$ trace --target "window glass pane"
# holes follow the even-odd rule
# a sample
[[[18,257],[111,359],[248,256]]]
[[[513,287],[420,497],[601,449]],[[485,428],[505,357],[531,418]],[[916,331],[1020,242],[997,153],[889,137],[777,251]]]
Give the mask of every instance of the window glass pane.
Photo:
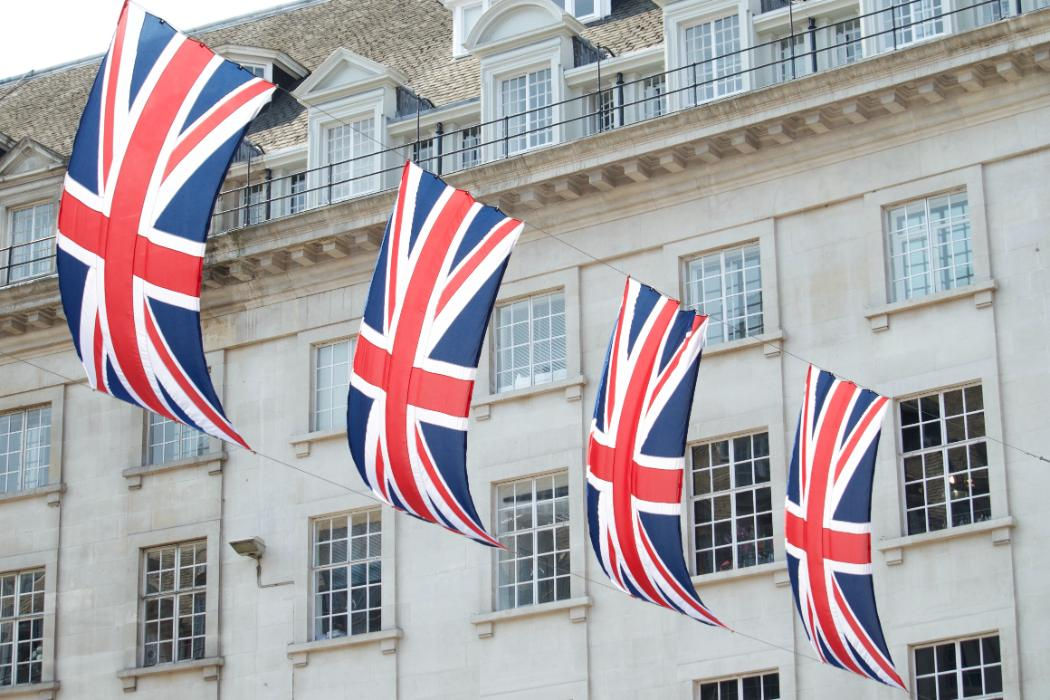
[[[147,446],[147,458],[151,464],[156,464],[185,459],[189,459],[208,453],[208,435],[194,428],[151,412],[148,415]]]
[[[764,330],[761,285],[761,270],[758,244],[712,253],[688,262],[685,269],[685,307],[708,316],[707,345],[761,334]]]
[[[49,405],[0,414],[0,493],[32,489],[48,485],[49,477],[51,430],[51,411]]]
[[[141,611],[143,664],[147,666],[163,663],[203,658],[205,652],[207,563],[206,542],[202,540],[149,549],[143,552],[145,574],[143,583]]]
[[[312,578],[314,591],[313,628],[314,639],[326,639],[381,630],[382,584],[382,548],[381,515],[379,509],[371,511],[321,518],[314,521]]]
[[[314,347],[313,393],[311,423],[312,429],[318,431],[334,429],[344,425],[346,418],[346,408],[353,349],[353,340],[344,340]]]
[[[967,197],[967,192],[957,192],[915,201],[889,209],[887,213],[890,290],[890,301],[899,301],[944,291],[974,283],[973,256]]]
[[[495,367],[494,391],[499,392],[566,379],[566,336],[564,298],[563,292],[554,292],[503,305],[497,308],[493,332]]]

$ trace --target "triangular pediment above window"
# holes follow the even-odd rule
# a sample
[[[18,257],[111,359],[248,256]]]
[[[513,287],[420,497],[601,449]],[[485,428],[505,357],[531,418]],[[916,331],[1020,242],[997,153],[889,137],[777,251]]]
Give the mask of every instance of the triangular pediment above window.
[[[572,36],[580,34],[584,29],[581,23],[550,0],[505,0],[494,4],[479,19],[465,40],[465,45],[472,54],[481,55],[510,49],[520,44],[534,42],[552,35]]]
[[[342,47],[334,51],[305,81],[294,90],[293,95],[302,102],[308,104],[318,104],[386,85],[395,86],[408,84],[406,78],[396,71]]]
[[[41,172],[65,165],[65,160],[62,156],[31,138],[26,137],[16,144],[0,158],[0,178],[9,178],[27,174]]]

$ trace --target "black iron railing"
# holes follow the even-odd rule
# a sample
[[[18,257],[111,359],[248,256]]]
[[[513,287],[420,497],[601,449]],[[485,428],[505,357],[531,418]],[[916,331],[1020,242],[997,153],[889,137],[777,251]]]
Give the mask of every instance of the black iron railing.
[[[50,274],[55,271],[55,235],[31,241],[10,246],[6,248],[0,248],[0,287]]]

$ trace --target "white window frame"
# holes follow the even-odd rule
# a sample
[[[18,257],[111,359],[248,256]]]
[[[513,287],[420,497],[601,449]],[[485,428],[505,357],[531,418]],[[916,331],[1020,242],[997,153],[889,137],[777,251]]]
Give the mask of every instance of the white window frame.
[[[499,81],[498,104],[498,122],[497,127],[503,156],[510,156],[554,144],[554,74],[548,66],[541,66],[536,69],[517,74],[501,77]],[[519,89],[511,85],[517,81],[521,81],[522,111],[508,111],[507,98],[508,92]],[[545,103],[533,106],[533,100],[545,94],[547,99]],[[545,83],[547,90],[539,92],[537,86]]]
[[[555,289],[513,299],[499,301],[495,307],[492,328],[492,394],[499,394],[527,389],[568,379],[568,335],[566,297],[564,289]],[[503,366],[500,359],[500,351],[521,347],[511,343],[511,348],[506,348],[500,340],[501,332],[504,326],[500,324],[502,311],[519,304],[527,304],[528,312],[528,339],[525,345],[528,349],[529,361],[529,380],[527,384],[508,386],[500,386],[500,376]],[[553,320],[557,315],[549,307],[558,295],[562,299],[562,325],[565,332],[561,336],[565,354],[561,359],[562,368],[558,370],[553,368],[544,376],[537,377],[536,345],[537,340],[534,334],[535,312],[535,302],[546,296],[550,313],[544,318],[548,319],[548,336],[538,341],[550,343],[551,352],[547,359],[548,366],[554,365],[557,361],[554,355],[554,339],[558,337],[553,331]],[[511,369],[517,368],[512,362]]]
[[[873,5],[865,12],[880,12],[867,18],[875,32],[881,32],[874,38],[879,52],[889,51],[941,38],[955,31],[954,15],[948,14],[952,9],[951,0],[921,0],[921,4],[915,0],[868,0]],[[916,10],[920,11],[921,17],[914,19],[912,17]],[[927,11],[930,18],[939,15],[939,19],[927,19]]]
[[[5,454],[13,454],[17,451],[19,458],[18,472],[4,470],[3,475],[14,474],[17,483],[15,488],[8,490],[4,481],[4,490],[0,490],[0,495],[8,495],[41,488],[47,486],[51,481],[50,467],[52,460],[51,453],[54,433],[51,404],[44,404],[9,410],[0,411],[0,419],[10,420],[8,416],[21,415],[21,427],[17,434],[19,442],[16,450],[10,450],[10,444]],[[27,443],[27,434],[30,429],[28,425],[30,414],[39,411],[41,417],[47,416],[47,426],[37,425],[36,430],[46,430],[46,445],[42,444],[35,447],[46,457],[46,461],[34,465],[32,470],[37,475],[32,484],[27,489],[27,458],[29,454]],[[9,436],[17,433],[4,433]]]
[[[667,91],[671,99],[669,112],[705,103],[707,99],[693,100],[692,73],[686,49],[686,31],[690,28],[734,15],[738,17],[740,74],[741,89],[719,95],[714,99],[749,91],[752,83],[750,70],[752,60],[749,49],[753,41],[748,5],[734,0],[715,0],[709,3],[680,2],[668,4],[664,9],[664,42],[666,53],[665,64],[669,69]]]
[[[483,14],[491,7],[493,0],[469,0],[454,3],[446,0],[445,5],[451,10],[453,17],[453,34],[452,57],[457,58],[467,56],[470,52],[463,46],[470,31]],[[480,12],[471,27],[466,27],[466,14],[469,9],[480,8]]]
[[[57,228],[58,202],[53,198],[37,198],[15,204],[11,204],[1,210],[5,227],[4,234],[0,239],[0,251],[4,254],[0,258],[0,287],[52,274],[56,271],[54,254]],[[51,207],[51,216],[50,235],[39,238],[32,238],[29,242],[15,244],[14,240],[15,230],[15,218],[19,212],[34,210],[34,219],[36,218],[35,209],[45,206]],[[43,258],[34,257],[31,262],[13,263],[12,258],[16,244],[20,250],[26,248],[33,249],[45,243],[49,249]],[[11,276],[15,268],[29,265],[29,273],[16,279]],[[40,264],[42,259],[45,269],[33,272],[33,268]]]
[[[766,286],[763,279],[762,249],[759,241],[749,241],[738,245],[708,252],[691,258],[684,261],[681,276],[683,287],[683,307],[712,315],[716,312],[721,316],[721,334],[713,333],[715,318],[711,319],[707,334],[707,344],[712,347],[720,344],[733,342],[763,335],[766,331],[766,304],[763,292]],[[739,337],[729,338],[730,325],[728,299],[731,295],[727,294],[727,278],[726,255],[741,254],[744,265],[740,270],[744,286],[741,292],[744,304],[744,316],[733,316],[733,322],[744,320],[744,334]],[[701,304],[694,291],[696,285],[705,279],[703,273],[697,281],[691,275],[690,270],[717,255],[720,268],[719,277],[719,307],[717,311],[710,308],[708,302],[704,302],[704,309],[700,309]],[[754,290],[748,291],[748,273],[752,270],[758,270],[758,290],[760,311],[756,313],[748,313],[748,296],[755,294]],[[760,328],[756,331],[751,330],[749,320],[753,316],[761,319]],[[757,265],[748,265],[749,256],[753,251]]]
[[[182,423],[165,417],[150,411],[145,411],[145,457],[144,464],[153,465],[158,465],[201,457],[212,451],[211,437],[205,433]],[[174,453],[171,458],[155,458],[154,449],[169,444],[175,444]],[[174,440],[162,440],[154,442],[155,430],[166,430],[170,425],[174,432]]]
[[[0,572],[0,629],[9,626],[8,643],[0,645],[0,650],[9,647],[10,662],[0,666],[0,691],[29,686],[44,682],[48,659],[47,650],[49,633],[46,614],[47,574],[45,566],[26,569]],[[20,646],[27,643],[37,643],[36,649],[31,649],[32,656],[26,661],[19,660]],[[21,623],[30,623],[29,638],[22,637]],[[27,667],[28,679],[20,681],[19,675],[23,667]],[[24,598],[28,600],[29,608],[28,612],[21,612]],[[8,670],[10,674],[5,683],[3,676]],[[29,591],[24,590],[28,580]],[[32,671],[35,665],[36,669],[35,678]]]
[[[572,578],[569,476],[566,469],[494,484],[494,518],[497,538],[509,549],[499,551],[493,578],[495,585],[493,596],[496,609],[509,610],[565,600],[571,598]],[[550,487],[551,498],[539,501],[539,494]],[[548,584],[549,597],[545,600],[540,599],[544,584]],[[546,562],[546,576],[540,577],[541,559]],[[511,507],[505,503],[508,494],[513,499]],[[528,496],[527,500],[519,498],[519,494]]]
[[[384,99],[390,91],[384,88],[377,88],[310,109],[308,135],[308,166],[309,174],[307,185],[311,191],[307,198],[307,208],[314,208],[361,196],[376,191],[380,188],[382,179],[379,171],[384,160],[380,144],[387,141]],[[350,128],[350,139],[357,138],[362,140],[363,153],[360,161],[363,174],[374,173],[370,176],[333,186],[330,195],[328,186],[329,164],[328,135],[331,129],[340,127]],[[370,138],[356,134],[351,127],[345,126],[372,119],[373,130]],[[337,194],[338,187],[344,187],[347,192]],[[353,162],[344,167],[352,167]]]
[[[689,449],[689,514],[691,553],[690,570],[698,576],[750,568],[776,561],[776,534],[773,526],[777,513],[773,501],[774,490],[773,485],[771,453],[768,430],[758,430],[691,443]],[[698,448],[713,451],[715,443],[727,443],[727,463],[718,466],[727,468],[729,481],[728,488],[716,489],[713,480],[708,480],[706,492],[697,486],[703,483],[703,474],[694,461]],[[716,540],[719,522],[726,522],[729,527],[729,540],[720,544],[730,547],[731,565],[725,569],[717,568],[717,551],[722,548]],[[698,532],[704,526],[712,527],[711,547],[704,549],[712,554],[712,571],[701,571]],[[715,500],[720,497],[728,498],[729,512],[727,517],[715,519]],[[750,464],[750,484],[737,484],[737,465]],[[745,540],[739,538],[740,519],[752,518],[752,536]],[[740,565],[740,546],[754,544],[753,560],[747,564]],[[751,513],[741,514],[738,510],[738,495],[750,493]],[[709,502],[711,518],[701,523],[696,514],[702,502]],[[758,493],[761,488],[768,491],[769,508],[759,511]],[[768,535],[760,537],[758,531],[758,518],[767,516],[769,521]],[[766,454],[755,456],[756,437],[765,436]],[[760,460],[765,460],[766,476],[765,481],[754,481]],[[736,454],[740,440],[747,440],[749,457],[744,458]],[[768,559],[762,560],[758,554],[758,544],[768,540]],[[714,477],[714,468],[707,468],[706,472],[710,477]]]
[[[954,677],[956,684],[956,697],[962,697],[964,671],[980,671],[983,691],[988,680],[986,670],[997,670],[999,675],[999,689],[977,695],[964,696],[976,700],[1010,697],[1006,690],[1007,679],[1005,677],[1003,660],[1004,652],[1000,634],[996,633],[986,634],[915,645],[911,650],[911,656],[914,675],[912,686],[917,697],[940,700],[940,690],[937,684],[941,677]],[[963,666],[962,644],[977,642],[980,660],[977,665]],[[937,649],[952,646],[954,668],[941,670],[940,666],[942,662]],[[933,672],[926,672],[925,663],[922,674],[919,668],[919,652],[933,649],[932,654]],[[919,684],[928,679],[933,679],[934,695],[917,695],[920,691]],[[990,645],[984,641],[994,639],[999,659],[986,661],[986,656],[992,657]]]
[[[381,508],[368,508],[318,516],[310,519],[310,638],[314,641],[343,638],[381,631],[383,627],[383,514]],[[346,520],[346,538],[320,540],[320,534],[324,525],[331,527],[339,520]],[[364,615],[365,629],[354,632],[353,627],[354,617],[353,600],[356,592],[364,597],[365,609],[358,613]],[[365,578],[362,584],[355,586],[353,582],[353,569],[363,565]],[[344,587],[337,588],[332,585],[337,569],[343,569],[345,574]],[[345,617],[345,634],[334,634],[334,623],[336,617]],[[353,535],[354,519],[364,519],[365,533]],[[345,543],[346,555],[340,559],[333,552],[340,542]],[[329,598],[327,614],[322,612],[319,601],[322,596]],[[364,556],[354,557],[354,549],[364,547]],[[326,577],[329,581],[327,590],[321,590],[322,582]],[[342,608],[343,612],[332,612],[334,605]],[[378,571],[378,580],[373,582],[373,571]],[[329,623],[327,632],[322,631],[325,620]]]
[[[694,684],[694,700],[766,700],[778,700],[782,695],[782,686],[778,669],[769,670],[730,676],[697,680]],[[753,681],[758,683],[758,694],[745,695],[750,689],[745,690],[745,684]],[[726,685],[732,685],[732,694],[727,690]],[[710,693],[711,686],[714,686],[714,697]],[[768,688],[772,683],[776,683],[775,688]],[[790,694],[783,697],[791,697]]]
[[[824,56],[818,57],[818,63],[823,70],[851,64],[861,60],[865,57],[864,22],[859,16],[846,16],[833,20],[832,27],[825,32],[830,38],[830,44],[837,46],[833,51],[823,52]],[[846,27],[847,23],[850,27]]]
[[[774,46],[775,76],[775,82],[785,82],[812,74],[811,41],[811,36],[809,32],[803,29],[793,35],[789,34],[777,38],[777,42]],[[792,38],[794,39],[795,47],[794,57],[792,60],[791,49]],[[794,72],[792,72],[792,64],[794,64]]]
[[[585,23],[599,20],[608,16],[611,10],[611,0],[589,0],[592,4],[592,11],[581,15],[577,13],[577,4],[582,0],[553,0],[554,4],[559,6],[565,12],[571,15],[581,22]]]
[[[917,300],[925,297],[974,285],[976,281],[976,271],[974,263],[974,241],[969,194],[965,189],[956,189],[898,203],[885,209],[885,230],[887,257],[887,272],[891,303]],[[893,228],[893,215],[895,211],[922,206],[923,214],[924,259],[926,291],[917,294],[910,291],[910,280],[918,275],[898,277],[902,272],[896,267],[901,256],[894,254],[894,243],[900,232]],[[966,265],[969,269],[968,279],[960,283],[955,275],[946,287],[940,276],[943,270],[956,270],[954,260],[946,268],[936,267],[936,243],[930,206],[931,200],[947,198],[949,231],[964,221],[967,232],[965,243],[968,253]],[[952,213],[955,203],[960,199],[965,200],[966,216],[956,222]],[[904,283],[903,297],[898,296],[898,282]],[[951,245],[953,260],[955,246],[954,241]]]
[[[655,75],[647,76],[638,85],[639,98],[642,102],[639,108],[642,119],[649,119],[663,116],[668,113],[667,97],[667,76],[664,72]]]
[[[357,336],[336,339],[312,345],[311,354],[310,411],[310,430],[314,432],[346,429],[340,416],[345,416],[347,395]],[[334,374],[342,363],[334,363],[322,368],[319,363],[322,349],[336,346],[342,344],[347,344],[346,367],[346,382],[334,382]],[[333,392],[327,407],[319,408],[319,392],[325,390],[319,383],[319,375],[325,368],[333,371],[333,382],[326,388]],[[335,417],[331,423],[322,426],[318,415],[335,410]],[[338,399],[334,391],[343,386],[339,394],[342,398]]]
[[[141,667],[145,668],[198,661],[208,656],[208,602],[209,556],[207,539],[198,538],[144,549],[141,553],[142,575],[140,580],[139,619],[140,634],[139,657]],[[157,624],[159,639],[163,634],[164,620],[170,619],[163,615],[164,600],[172,600],[171,631],[171,659],[167,661],[150,660],[147,655],[151,644],[148,628],[151,623]],[[180,618],[185,617],[180,603],[187,597],[191,600],[191,634],[188,638],[180,635]],[[184,586],[180,576],[186,567],[184,548],[193,547],[192,577],[190,585]],[[150,581],[155,575],[158,587],[163,587],[164,571],[172,571],[173,589],[150,591]],[[189,657],[179,658],[179,643],[186,639],[190,639],[191,649]],[[173,568],[164,567],[164,551],[173,550],[172,562]],[[150,561],[153,553],[160,556],[158,569],[151,569]],[[160,617],[151,617],[148,611],[154,600]],[[203,568],[205,579],[203,583],[198,583],[198,570]],[[199,595],[204,602],[202,611],[198,612],[196,604]],[[204,552],[204,561],[200,562],[197,557],[200,552]],[[199,653],[194,642],[200,640]],[[166,642],[159,641],[155,643],[158,648]],[[200,628],[196,626],[200,618]]]

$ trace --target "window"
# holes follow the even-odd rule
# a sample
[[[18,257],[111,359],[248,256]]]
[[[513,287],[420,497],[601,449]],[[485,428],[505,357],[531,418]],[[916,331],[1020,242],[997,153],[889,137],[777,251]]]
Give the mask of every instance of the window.
[[[806,34],[797,34],[780,39],[777,45],[777,74],[779,83],[809,74],[812,66]]]
[[[778,673],[774,672],[698,683],[697,700],[778,700],[780,697]]]
[[[888,244],[890,269],[891,301],[901,301],[973,284],[974,278],[972,238],[967,192],[956,192],[917,200],[891,208],[888,212]]]
[[[645,78],[642,83],[642,91],[644,100],[643,107],[643,116],[647,119],[661,116],[666,112],[665,100],[664,96],[666,92],[666,74],[662,74]]]
[[[48,202],[17,209],[11,211],[8,241],[9,248],[1,261],[5,266],[0,272],[0,283],[10,283],[53,272],[55,228],[56,224],[55,207],[53,203]]]
[[[144,551],[145,565],[142,607],[142,620],[143,666],[205,658],[205,642],[207,561],[206,541],[200,540],[154,548]]]
[[[288,177],[288,193],[290,196],[286,199],[289,214],[294,214],[306,210],[306,173],[297,173]]]
[[[246,70],[254,76],[258,78],[266,79],[266,66],[255,64],[241,64],[241,67]]]
[[[695,573],[704,574],[772,562],[774,555],[768,433],[763,432],[694,446],[692,450],[692,468],[695,562]]]
[[[942,34],[946,31],[944,16],[943,0],[880,0],[879,6],[881,29],[883,33],[883,49],[896,48]]]
[[[607,3],[607,0],[552,0],[554,4],[563,9],[568,13],[579,19],[587,21],[594,19],[598,19],[608,14],[608,9],[602,6]]]
[[[713,253],[689,261],[686,265],[685,295],[686,307],[709,316],[707,339],[709,345],[753,336],[763,333],[763,313],[759,248],[758,243]]]
[[[41,487],[48,484],[48,470],[50,462],[50,442],[51,412],[50,405],[0,414],[0,493],[9,493]]]
[[[466,56],[468,52],[464,45],[465,40],[485,10],[489,8],[491,0],[486,0],[464,4],[453,9],[453,56]]]
[[[552,99],[551,68],[547,68],[504,80],[500,84],[500,114],[504,156],[551,143],[554,138],[550,125],[554,119],[550,106]]]
[[[370,175],[376,170],[373,160],[375,121],[373,116],[350,123],[328,127],[325,132],[325,163],[327,167],[328,199],[333,202],[370,191],[372,186]]]
[[[835,46],[834,57],[834,66],[840,66],[855,62],[862,57],[861,28],[860,19],[856,17],[836,23],[834,29],[834,42]]]
[[[518,389],[564,379],[566,375],[566,339],[564,297],[563,292],[553,292],[502,305],[497,308],[495,330],[495,390],[499,392]]]
[[[345,420],[352,351],[352,340],[342,340],[314,347],[314,395],[312,405],[312,430],[317,431],[334,429],[342,426]]]
[[[946,700],[960,697],[991,700],[1003,700],[1003,692],[1000,645],[997,634],[983,637],[959,640],[915,648],[914,652],[916,683],[915,687],[918,700]]]
[[[612,88],[588,95],[587,106],[588,117],[586,122],[588,134],[593,134],[613,129],[617,127],[616,100]]]
[[[982,25],[997,21],[1012,14],[1010,4],[1008,0],[1001,0],[989,4],[985,4],[976,10],[975,15],[975,24]]]
[[[975,385],[900,401],[900,416],[908,534],[922,533],[991,519],[988,461],[982,387]]]
[[[685,91],[687,104],[695,104],[743,90],[742,67],[739,24],[739,16],[733,15],[687,28],[684,34],[685,61],[688,67],[687,75],[693,89]]]
[[[365,512],[321,518],[314,521],[313,591],[315,596],[313,614],[315,639],[327,639],[381,630],[382,581],[381,572],[381,510],[375,509]]]
[[[253,225],[263,222],[268,218],[266,214],[268,194],[268,182],[248,186],[242,190],[241,225]]]
[[[525,479],[498,485],[498,540],[509,549],[499,551],[497,581],[497,605],[500,610],[570,598],[570,589],[568,477],[564,471],[556,474]]]
[[[431,171],[435,170],[435,165],[433,161],[436,153],[435,148],[435,142],[433,138],[427,138],[413,143],[414,156],[413,160],[421,167]]]
[[[208,450],[208,436],[199,430],[149,411],[147,439],[148,460],[150,464],[159,464],[196,457],[205,454]]]
[[[39,683],[42,679],[45,574],[44,569],[0,574],[0,688],[21,684]]]
[[[480,161],[479,145],[480,143],[480,126],[474,126],[462,130],[460,133],[461,142],[459,156],[459,167],[463,169],[477,166]]]

